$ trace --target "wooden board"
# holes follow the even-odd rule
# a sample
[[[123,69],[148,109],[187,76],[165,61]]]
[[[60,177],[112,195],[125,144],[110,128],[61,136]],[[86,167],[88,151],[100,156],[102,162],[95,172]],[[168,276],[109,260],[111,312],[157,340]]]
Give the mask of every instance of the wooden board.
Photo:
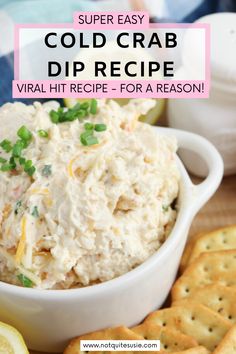
[[[199,231],[209,230],[227,225],[236,224],[236,176],[225,177],[219,189],[211,199],[201,210],[197,215],[194,220],[190,232],[190,238],[194,237]],[[193,177],[194,183],[198,183],[202,180]],[[31,354],[43,354],[36,352],[32,351]]]

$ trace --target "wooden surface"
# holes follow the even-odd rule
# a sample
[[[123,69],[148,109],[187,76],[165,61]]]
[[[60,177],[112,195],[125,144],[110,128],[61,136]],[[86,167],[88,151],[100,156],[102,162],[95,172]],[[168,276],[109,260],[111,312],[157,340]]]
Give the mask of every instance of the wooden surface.
[[[211,199],[200,211],[195,218],[192,225],[190,232],[190,237],[194,237],[197,233],[202,231],[206,231],[217,228],[232,224],[236,224],[236,175],[232,176],[226,177],[217,191]],[[195,182],[199,180],[195,180]]]
[[[201,210],[197,215],[194,220],[190,232],[190,238],[194,237],[197,233],[205,230],[206,231],[216,228],[222,227],[226,225],[236,224],[236,175],[234,176],[226,177],[223,181],[219,189],[211,199]],[[194,182],[197,183],[201,181],[198,179],[194,178]],[[37,352],[30,352],[33,354],[42,354]]]

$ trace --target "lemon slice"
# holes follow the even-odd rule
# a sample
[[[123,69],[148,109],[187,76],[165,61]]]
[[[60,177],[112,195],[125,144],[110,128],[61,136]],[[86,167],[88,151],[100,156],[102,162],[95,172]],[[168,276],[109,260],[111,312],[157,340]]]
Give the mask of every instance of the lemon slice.
[[[163,99],[156,99],[156,105],[145,115],[141,115],[139,118],[140,121],[153,125],[155,125],[162,114],[164,110],[165,104],[165,100]],[[64,103],[66,107],[71,108],[79,102],[87,101],[90,99],[84,99],[68,98],[64,98]],[[122,106],[126,104],[127,104],[130,99],[113,99],[117,102]]]
[[[0,322],[0,353],[9,354],[29,354],[29,352],[21,335],[15,328],[4,323]]]

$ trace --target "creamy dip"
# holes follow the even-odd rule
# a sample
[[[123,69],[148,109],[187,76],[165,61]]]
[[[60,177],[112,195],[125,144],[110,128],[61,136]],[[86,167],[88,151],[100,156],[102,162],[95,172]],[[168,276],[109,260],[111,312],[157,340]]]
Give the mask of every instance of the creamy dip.
[[[23,152],[24,158],[32,160],[36,170],[32,177],[19,168],[15,171],[0,171],[0,280],[13,284],[22,285],[22,276],[30,280],[30,286],[42,289],[63,289],[93,284],[110,280],[129,271],[143,262],[157,250],[169,235],[177,215],[173,203],[178,195],[180,178],[175,156],[177,146],[175,138],[158,135],[151,126],[137,121],[139,116],[147,113],[155,104],[154,100],[137,99],[122,107],[113,101],[99,101],[97,114],[88,116],[82,123],[77,120],[60,124],[53,124],[48,113],[59,106],[56,102],[49,102],[43,105],[37,102],[32,106],[27,106],[21,103],[5,104],[0,110],[0,140],[9,139],[14,143],[17,139],[17,130],[24,124],[33,135],[31,143]],[[108,127],[105,131],[93,133],[98,137],[98,145],[84,146],[80,140],[80,135],[84,130],[84,122],[103,123]],[[10,155],[0,148],[0,157],[7,159]],[[49,137],[39,137],[38,130],[45,130]]]

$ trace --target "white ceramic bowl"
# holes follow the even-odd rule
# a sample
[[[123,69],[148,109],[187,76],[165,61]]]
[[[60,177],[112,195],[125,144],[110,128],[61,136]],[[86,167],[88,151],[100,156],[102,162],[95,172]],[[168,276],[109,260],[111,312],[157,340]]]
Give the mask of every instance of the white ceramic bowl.
[[[179,200],[179,210],[176,223],[168,239],[154,255],[135,269],[113,280],[100,284],[80,289],[62,290],[41,290],[23,288],[0,282],[0,320],[4,321],[15,326],[23,335],[30,349],[55,352],[63,350],[69,339],[81,334],[110,326],[123,325],[132,326],[142,321],[147,314],[161,306],[168,294],[175,278],[182,253],[185,246],[190,225],[195,215],[216,190],[222,178],[223,172],[223,165],[221,157],[211,143],[199,136],[191,133],[167,128],[154,128],[160,133],[176,135],[180,147],[195,151],[205,160],[209,169],[208,177],[198,186],[193,185],[180,160],[178,162],[182,178]]]

